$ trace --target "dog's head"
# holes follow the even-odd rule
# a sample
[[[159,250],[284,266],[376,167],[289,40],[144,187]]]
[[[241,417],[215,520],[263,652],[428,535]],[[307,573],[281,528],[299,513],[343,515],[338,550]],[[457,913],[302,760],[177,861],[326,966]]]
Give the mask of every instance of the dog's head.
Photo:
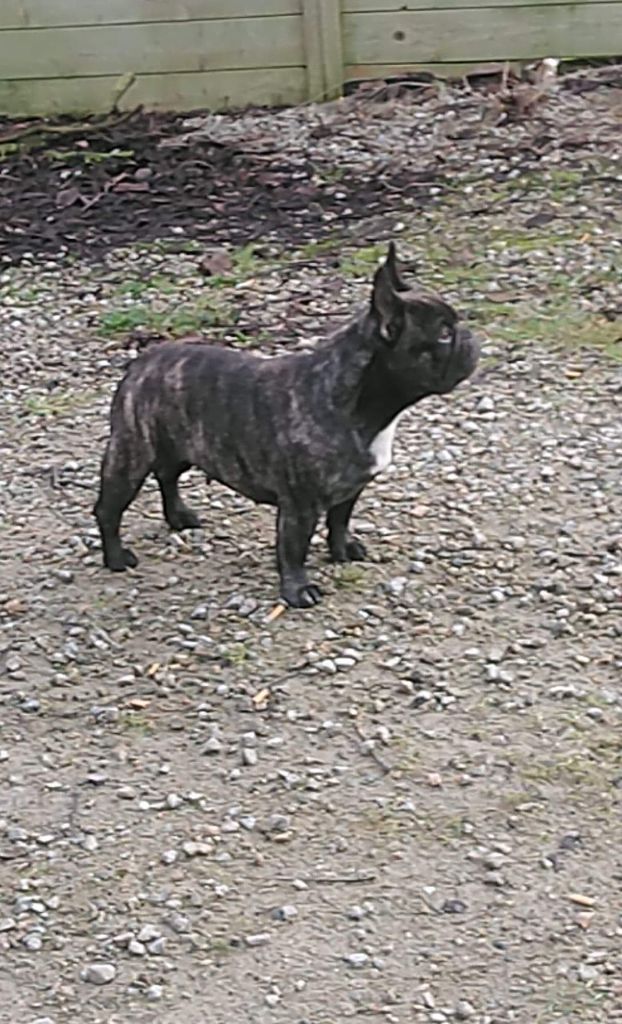
[[[391,243],[386,260],[378,269],[374,278],[371,306],[371,315],[378,338],[378,359],[398,391],[411,401],[432,394],[445,394],[473,373],[479,360],[479,343],[469,330],[459,322],[458,314],[438,295],[405,283],[398,267],[395,246]]]

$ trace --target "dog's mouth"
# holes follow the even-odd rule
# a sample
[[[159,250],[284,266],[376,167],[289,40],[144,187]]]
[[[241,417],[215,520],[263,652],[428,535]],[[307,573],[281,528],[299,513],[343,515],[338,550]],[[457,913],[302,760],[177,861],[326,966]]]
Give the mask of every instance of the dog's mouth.
[[[479,360],[480,352],[480,344],[477,338],[469,331],[452,330],[451,336],[443,336],[438,340],[445,358],[440,380],[442,391],[449,391],[463,380],[471,376],[475,369]]]

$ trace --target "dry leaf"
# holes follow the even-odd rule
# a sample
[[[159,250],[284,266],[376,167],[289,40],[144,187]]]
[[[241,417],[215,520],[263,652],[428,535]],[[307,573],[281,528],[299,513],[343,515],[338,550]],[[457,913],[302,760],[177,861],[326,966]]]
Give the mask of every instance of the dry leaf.
[[[158,662],[153,662],[148,668],[145,673],[148,678],[153,678],[159,670],[161,668],[161,664]]]
[[[269,688],[263,688],[253,695],[252,700],[255,706],[258,707],[261,705],[265,705],[268,701],[270,696],[270,692]]]
[[[70,207],[80,200],[81,194],[78,188],[74,186],[59,190],[56,197],[56,206],[60,209],[64,209]]]
[[[231,271],[233,266],[232,261],[228,253],[223,249],[218,249],[207,253],[201,260],[199,264],[199,271],[206,276],[221,276],[225,275]]]

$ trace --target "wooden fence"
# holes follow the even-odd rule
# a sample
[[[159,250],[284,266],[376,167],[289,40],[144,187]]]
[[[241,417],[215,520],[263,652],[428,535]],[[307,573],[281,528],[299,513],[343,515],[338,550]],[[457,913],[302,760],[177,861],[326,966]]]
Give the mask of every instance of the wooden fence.
[[[380,77],[425,68],[446,74],[504,60],[520,61],[540,57],[598,57],[622,52],[622,3],[617,0],[576,0],[570,4],[553,0],[343,0],[0,0],[0,113],[23,115],[106,111],[114,105],[186,110],[254,105],[290,104],[338,96],[344,81]]]

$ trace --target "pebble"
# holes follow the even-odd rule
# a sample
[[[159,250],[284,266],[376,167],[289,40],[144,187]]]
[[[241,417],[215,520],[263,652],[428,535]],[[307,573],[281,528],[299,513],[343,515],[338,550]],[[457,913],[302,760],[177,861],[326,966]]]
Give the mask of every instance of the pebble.
[[[492,871],[498,870],[506,864],[506,858],[502,853],[493,851],[485,855],[483,859],[484,866],[488,869]]]
[[[208,605],[204,604],[198,604],[193,610],[190,614],[190,620],[203,620],[207,619],[209,612]]]
[[[55,570],[55,575],[57,579],[62,582],[67,584],[73,582],[74,578],[74,574],[72,571],[64,569]]]
[[[128,785],[120,787],[117,791],[117,795],[120,799],[127,800],[131,800],[135,799],[137,795],[137,791],[131,786]]]
[[[137,935],[138,941],[145,944],[161,937],[161,930],[151,924],[145,924],[140,930]]]
[[[477,1012],[474,1006],[468,1000],[460,1000],[456,1005],[454,1011],[454,1015],[457,1020],[462,1021],[470,1020]]]
[[[585,983],[590,983],[598,980],[600,973],[598,969],[594,966],[582,963],[578,968],[578,974],[579,980]]]
[[[112,963],[106,963],[95,962],[87,965],[82,972],[82,977],[85,982],[97,985],[105,985],[111,983],[115,978],[117,974],[117,969]]]
[[[402,595],[409,581],[408,581],[407,577],[399,576],[400,577],[395,577],[387,581],[384,585],[384,589],[392,596],[398,597]]]
[[[253,948],[265,945],[270,942],[271,937],[269,933],[256,933],[258,934],[247,935],[244,940],[246,945]]]
[[[212,848],[211,844],[199,841],[188,840],[182,844],[182,849],[186,856],[190,858],[198,856],[206,856],[212,852]]]
[[[449,899],[444,901],[441,907],[441,912],[449,914],[461,914],[466,912],[467,908],[466,904],[461,899]]]
[[[150,954],[157,956],[163,955],[166,949],[167,943],[167,939],[164,937],[160,937],[149,943],[148,949]]]
[[[204,748],[204,753],[212,755],[217,754],[221,752],[223,748],[222,742],[215,736],[211,736],[206,742]]]
[[[294,919],[298,914],[297,908],[289,903],[274,910],[272,915],[275,920],[284,921],[288,921]]]
[[[277,813],[275,813],[268,818],[266,827],[268,832],[279,833],[287,832],[291,827],[291,820],[289,816]]]
[[[360,952],[354,952],[343,957],[347,965],[355,969],[360,969],[367,965],[370,959],[367,953]]]

